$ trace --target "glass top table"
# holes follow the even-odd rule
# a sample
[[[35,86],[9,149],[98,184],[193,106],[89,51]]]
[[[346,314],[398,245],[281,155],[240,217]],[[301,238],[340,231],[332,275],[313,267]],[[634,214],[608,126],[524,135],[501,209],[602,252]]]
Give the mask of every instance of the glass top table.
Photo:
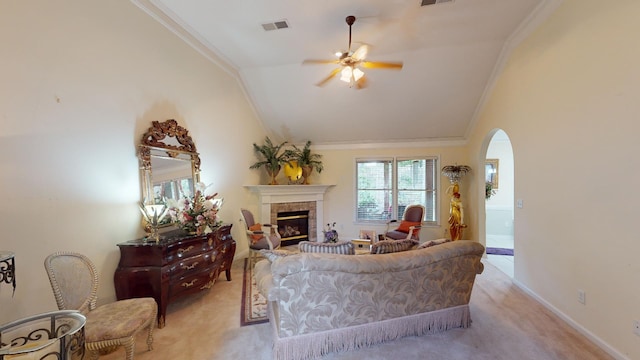
[[[0,360],[12,358],[39,359],[82,360],[85,355],[85,347],[84,328],[86,321],[86,317],[77,311],[71,310],[62,310],[35,315],[0,326]]]

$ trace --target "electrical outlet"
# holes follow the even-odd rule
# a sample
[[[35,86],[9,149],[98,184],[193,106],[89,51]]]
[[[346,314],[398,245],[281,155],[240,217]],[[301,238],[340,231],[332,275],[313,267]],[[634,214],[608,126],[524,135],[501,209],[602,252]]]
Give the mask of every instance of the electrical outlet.
[[[636,320],[634,320],[633,323],[633,332],[638,336],[640,336],[640,321]]]
[[[586,295],[584,290],[579,289],[578,292],[578,302],[579,302],[584,305],[586,301]]]
[[[523,200],[521,199],[517,199],[516,204],[517,208],[523,208]]]

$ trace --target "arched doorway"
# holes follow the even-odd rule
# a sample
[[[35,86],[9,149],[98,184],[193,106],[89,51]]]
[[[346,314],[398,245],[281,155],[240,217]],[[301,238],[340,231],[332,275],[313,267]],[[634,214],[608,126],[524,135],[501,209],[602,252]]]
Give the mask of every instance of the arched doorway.
[[[496,129],[487,136],[490,140],[486,149],[485,162],[485,181],[492,184],[493,189],[485,200],[485,245],[487,249],[487,258],[489,262],[511,277],[513,277],[515,257],[513,252],[514,246],[514,166],[513,151],[510,139],[502,129]]]

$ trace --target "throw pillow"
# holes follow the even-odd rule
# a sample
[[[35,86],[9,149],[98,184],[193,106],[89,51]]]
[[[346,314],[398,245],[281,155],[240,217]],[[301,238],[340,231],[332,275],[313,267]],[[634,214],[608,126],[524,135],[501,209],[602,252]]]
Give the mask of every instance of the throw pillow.
[[[252,239],[252,244],[254,244],[264,237],[264,235],[262,234],[254,234],[250,235]],[[250,231],[262,231],[262,225],[258,223],[257,224],[251,225],[249,228]]]
[[[285,250],[260,250],[260,253],[272,263],[276,260],[283,257],[296,254],[294,253],[296,252],[292,252]]]
[[[415,240],[411,239],[405,239],[401,240],[387,240],[379,241],[373,244],[372,243],[370,254],[382,254],[398,252],[405,251],[409,250],[416,246],[419,242]]]
[[[300,253],[329,253],[334,254],[355,255],[355,248],[353,244],[349,241],[339,241],[335,243],[322,243],[306,241],[302,241],[298,244]]]
[[[400,231],[405,233],[409,233],[411,225],[412,226],[416,226],[421,224],[421,222],[417,222],[405,221],[403,220],[400,224],[396,230],[396,231]]]
[[[419,249],[430,247],[437,245],[452,241],[450,240],[452,239],[440,238],[442,239],[431,240],[419,245],[418,248]]]

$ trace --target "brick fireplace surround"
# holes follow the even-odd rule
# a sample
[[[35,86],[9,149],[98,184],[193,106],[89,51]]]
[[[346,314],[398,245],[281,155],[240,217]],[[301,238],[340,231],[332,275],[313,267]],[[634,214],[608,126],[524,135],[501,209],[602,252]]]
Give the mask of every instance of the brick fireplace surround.
[[[323,216],[324,195],[328,188],[334,185],[248,185],[247,188],[254,192],[258,193],[260,198],[260,221],[264,223],[269,222],[276,225],[276,217],[278,212],[309,210],[309,241],[316,241],[323,238],[323,233],[322,233],[324,221]]]

